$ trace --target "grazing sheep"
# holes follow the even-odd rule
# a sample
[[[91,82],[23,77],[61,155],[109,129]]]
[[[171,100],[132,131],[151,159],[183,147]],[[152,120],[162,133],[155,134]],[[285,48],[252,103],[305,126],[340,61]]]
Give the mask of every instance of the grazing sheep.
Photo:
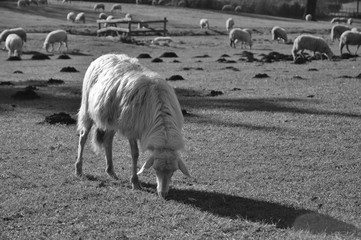
[[[311,21],[312,19],[312,15],[311,14],[307,14],[305,17],[306,22],[307,21]]]
[[[341,34],[342,36],[342,33],[346,31],[351,30],[351,28],[347,26],[338,24],[337,24],[333,26],[331,30],[331,34],[330,37],[332,41],[336,40],[337,38],[339,41]]]
[[[200,25],[201,29],[205,29],[203,28],[209,29],[209,23],[208,19],[201,19],[200,21]]]
[[[118,10],[121,11],[122,9],[122,8],[121,4],[114,4],[111,8],[111,13],[114,13],[112,12]]]
[[[252,41],[251,36],[248,31],[239,28],[235,28],[231,30],[229,34],[230,44],[231,47],[236,48],[236,44],[237,42],[241,42],[241,46],[243,49],[243,44],[247,42],[251,50],[253,44]]]
[[[23,45],[23,41],[17,34],[13,34],[13,33],[8,35],[5,42],[5,46],[8,51],[8,57],[15,56],[21,57]]]
[[[74,22],[76,17],[76,14],[73,12],[69,12],[67,15],[67,21],[72,22]]]
[[[342,55],[342,50],[345,45],[348,52],[351,54],[351,53],[348,46],[351,45],[356,45],[357,47],[355,54],[356,55],[359,48],[361,44],[361,32],[355,31],[346,31],[341,35],[340,40],[339,47],[341,55]]]
[[[116,23],[104,23],[104,27],[110,27],[111,26],[116,27]],[[107,21],[110,20],[114,19],[114,16],[113,15],[109,15],[106,19]]]
[[[273,27],[271,31],[272,35],[272,40],[277,40],[279,43],[279,41],[281,38],[284,42],[285,43],[288,41],[287,36],[286,30],[285,29],[278,26],[274,26],[276,27]]]
[[[132,20],[132,15],[129,13],[127,13],[124,18],[128,20]]]
[[[302,34],[295,39],[294,42],[292,50],[293,60],[295,61],[297,56],[297,52],[301,50],[301,54],[304,58],[303,52],[304,50],[308,50],[315,52],[325,53],[330,61],[334,55],[326,41],[323,38],[307,34]]]
[[[173,42],[172,38],[170,37],[155,37],[151,42],[151,43],[157,45],[161,43],[159,42],[164,42],[169,44],[169,43]]]
[[[352,25],[353,21],[352,17],[351,19],[350,17],[347,21],[347,24]]]
[[[332,19],[330,23],[333,23],[331,24],[336,23],[347,23],[348,20],[345,18],[336,17]]]
[[[104,13],[100,13],[98,19],[101,19],[106,20],[108,16],[108,15]]]
[[[235,11],[236,12],[242,12],[242,7],[240,6],[236,6]]]
[[[2,33],[1,31],[0,38],[0,46],[2,41],[5,41],[8,36],[8,35],[12,34],[16,34],[17,35],[21,38],[23,42],[26,42],[27,40],[27,36],[26,32],[23,28],[19,27],[20,28],[5,29]]]
[[[17,1],[17,5],[20,9],[22,7],[26,7],[28,5],[26,1],[24,0],[19,0]]]
[[[96,3],[93,8],[94,10],[95,11],[99,9],[102,9],[104,12],[105,8],[105,5],[102,3]]]
[[[67,3],[71,4],[71,0],[63,0],[62,3],[62,4]]]
[[[222,11],[233,11],[234,9],[235,8],[231,5],[225,5],[222,7]]]
[[[114,169],[112,157],[112,143],[115,133],[118,132],[127,138],[130,145],[132,160],[132,174],[131,181],[133,189],[138,189],[142,188],[137,176],[150,167],[155,169],[157,181],[157,191],[159,196],[163,198],[167,196],[172,175],[179,168],[186,177],[190,175],[178,152],[185,146],[181,132],[183,121],[183,117],[177,97],[172,87],[156,73],[139,64],[138,60],[122,54],[106,54],[93,61],[86,71],[83,82],[81,106],[78,115],[79,142],[77,159],[75,165],[75,172],[77,176],[82,176],[83,155],[84,147],[89,133],[93,126],[93,146],[96,151],[104,147],[106,159],[106,171],[109,176],[118,179]],[[137,164],[139,155],[138,140],[142,151],[151,151],[151,156],[137,173]]]
[[[228,18],[230,19],[227,19],[226,23],[226,27],[227,31],[229,31],[233,28],[234,24],[234,20],[232,18]]]
[[[47,52],[50,52],[49,48],[50,44],[52,48],[51,52],[52,51],[54,50],[54,45],[55,43],[59,43],[59,46],[57,50],[59,52],[62,45],[63,45],[63,43],[68,51],[68,45],[67,40],[68,40],[66,31],[62,30],[54,30],[48,34],[44,42],[43,48],[45,48]]]
[[[85,22],[85,13],[83,12],[79,12],[81,13],[78,13],[75,19],[75,22],[80,22],[81,20],[84,24]]]

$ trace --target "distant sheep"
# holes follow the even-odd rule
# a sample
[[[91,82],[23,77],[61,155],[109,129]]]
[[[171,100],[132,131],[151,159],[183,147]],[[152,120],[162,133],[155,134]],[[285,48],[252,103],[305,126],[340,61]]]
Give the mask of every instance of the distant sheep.
[[[128,20],[132,20],[132,15],[129,13],[127,13],[124,18]]]
[[[353,19],[352,18],[348,18],[347,23],[347,24],[352,25],[353,21]]]
[[[239,28],[235,28],[230,31],[229,36],[230,42],[230,46],[236,48],[236,44],[237,42],[241,42],[241,47],[243,47],[243,43],[247,43],[249,46],[251,50],[253,44],[252,41],[251,36],[248,31]]]
[[[336,17],[332,19],[330,23],[333,23],[331,24],[336,23],[347,23],[347,19],[345,18]]]
[[[2,33],[1,31],[0,38],[0,44],[1,46],[1,42],[5,41],[8,36],[8,35],[12,34],[16,34],[17,35],[21,38],[23,42],[26,42],[27,40],[27,34],[25,30],[23,28],[19,27],[20,28],[5,29]]]
[[[227,31],[229,31],[233,28],[234,24],[234,20],[232,18],[228,18],[230,19],[227,19],[226,23],[226,27]]]
[[[69,12],[67,15],[67,21],[72,22],[74,22],[76,17],[76,16],[75,12]]]
[[[26,7],[28,5],[26,1],[24,0],[19,0],[17,1],[17,5],[20,9],[22,7]]]
[[[222,7],[222,11],[234,11],[234,7],[231,5],[225,5]]]
[[[16,34],[9,34],[6,39],[5,44],[5,46],[8,51],[8,56],[9,58],[12,56],[18,56],[20,59],[22,52],[23,44],[23,40]]]
[[[104,13],[100,13],[98,19],[100,19],[107,20],[105,19],[109,16],[108,15]]]
[[[342,50],[345,45],[348,52],[351,54],[350,50],[349,49],[349,45],[356,45],[357,47],[355,54],[356,55],[359,48],[361,44],[361,32],[355,31],[346,31],[341,35],[340,40],[339,47],[341,55],[342,55]]]
[[[96,11],[98,10],[101,9],[104,11],[105,9],[105,5],[102,3],[96,3],[93,8],[95,12]]]
[[[273,27],[271,31],[272,35],[272,40],[277,40],[279,42],[280,38],[281,39],[285,42],[283,43],[287,43],[288,39],[287,38],[287,33],[285,29],[278,26],[274,26],[276,27]]]
[[[172,175],[178,169],[187,176],[191,176],[181,158],[178,151],[184,148],[184,141],[182,135],[183,115],[174,89],[156,73],[139,64],[137,59],[121,54],[107,54],[98,58],[91,63],[85,74],[83,82],[81,106],[78,115],[78,122],[79,142],[77,159],[75,165],[75,172],[76,176],[82,176],[83,154],[84,148],[88,135],[92,132],[94,149],[98,151],[103,147],[105,151],[107,174],[113,178],[118,179],[114,169],[112,157],[112,142],[116,132],[126,137],[129,141],[132,159],[132,173],[131,182],[133,190],[142,188],[138,177],[143,171],[152,167],[155,169],[157,181],[157,194],[163,198],[167,196]],[[139,141],[141,151],[150,151],[151,155],[137,173],[137,164],[139,156],[138,141]]]
[[[121,4],[114,4],[111,8],[111,13],[112,13],[117,10],[121,11],[122,9],[122,8]]]
[[[331,60],[333,56],[334,55],[326,41],[323,38],[307,34],[302,34],[295,39],[294,42],[292,50],[293,60],[295,61],[297,56],[297,52],[301,50],[301,54],[304,58],[303,52],[304,50],[308,50],[313,52],[315,55],[315,52],[323,53],[327,55],[328,59]]]
[[[116,24],[114,23],[106,23],[105,22],[104,27],[116,26]],[[113,15],[109,15],[106,19],[107,21],[110,20],[114,19],[114,16]]]
[[[81,13],[78,13],[75,19],[75,22],[81,22],[81,20],[84,24],[85,22],[85,13],[83,12],[79,12]]]
[[[200,21],[200,25],[201,29],[205,29],[203,28],[209,29],[209,23],[208,19],[201,19]]]
[[[306,22],[307,21],[311,21],[312,19],[312,15],[311,14],[307,14],[305,17]]]
[[[63,0],[62,3],[62,4],[67,3],[71,4],[71,0]]]
[[[59,43],[59,46],[57,50],[59,52],[62,45],[63,45],[63,43],[68,51],[68,39],[66,31],[62,30],[54,30],[48,34],[44,42],[43,48],[48,52],[50,52],[49,48],[50,46],[52,47],[51,51],[55,50],[54,49],[54,45],[55,43]]]
[[[242,7],[240,6],[236,6],[235,11],[236,12],[242,12]]]
[[[342,35],[342,33],[346,31],[351,30],[351,28],[347,26],[338,24],[336,25],[334,25],[331,30],[331,34],[330,37],[332,41],[337,40],[335,39],[339,40],[341,35]]]

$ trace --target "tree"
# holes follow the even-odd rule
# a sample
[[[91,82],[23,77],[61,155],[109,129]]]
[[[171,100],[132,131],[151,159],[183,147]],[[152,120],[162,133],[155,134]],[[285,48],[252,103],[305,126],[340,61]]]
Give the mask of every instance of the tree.
[[[306,5],[305,11],[304,14],[304,18],[307,14],[311,14],[312,15],[312,19],[314,22],[317,18],[316,14],[317,4],[317,0],[307,0]]]

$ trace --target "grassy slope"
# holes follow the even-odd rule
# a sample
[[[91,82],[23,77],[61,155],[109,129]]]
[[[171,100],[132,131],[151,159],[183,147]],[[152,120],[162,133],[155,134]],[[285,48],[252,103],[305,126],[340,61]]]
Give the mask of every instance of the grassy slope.
[[[356,236],[347,234],[361,227],[360,216],[360,148],[359,137],[361,132],[359,107],[361,103],[359,97],[360,81],[356,78],[342,78],[341,75],[354,76],[359,74],[360,58],[335,62],[317,61],[303,65],[281,62],[269,64],[240,62],[229,65],[216,63],[219,56],[225,53],[237,60],[240,51],[228,48],[226,36],[174,37],[175,44],[170,47],[155,47],[121,44],[105,38],[70,35],[70,49],[79,49],[90,56],[72,56],[71,60],[61,60],[31,61],[26,54],[21,62],[5,62],[6,52],[0,52],[1,65],[0,81],[23,81],[31,79],[47,80],[51,77],[65,80],[66,85],[55,87],[40,87],[37,92],[43,98],[33,101],[16,101],[10,97],[18,88],[0,86],[0,138],[2,142],[0,149],[0,233],[2,238],[41,239],[128,239],[356,239]],[[72,175],[76,152],[77,137],[74,126],[52,126],[37,123],[53,112],[66,111],[74,116],[79,106],[81,79],[91,60],[106,52],[124,52],[134,57],[145,51],[155,57],[166,51],[175,51],[181,63],[172,63],[172,59],[164,59],[164,64],[157,64],[143,58],[141,62],[167,77],[173,74],[185,76],[185,81],[169,83],[175,87],[182,106],[191,114],[187,117],[184,132],[187,147],[182,155],[195,179],[186,179],[179,172],[174,176],[173,187],[168,201],[160,201],[155,194],[155,179],[152,170],[141,177],[145,191],[132,191],[128,180],[130,176],[130,155],[127,141],[119,136],[116,140],[114,154],[116,169],[121,181],[110,180],[103,172],[104,162],[101,156],[96,156],[87,148],[84,156],[87,179],[78,179]],[[252,51],[256,57],[273,50],[289,54],[291,45],[269,43],[269,27],[276,25],[287,26],[295,31],[315,32],[326,37],[328,23],[307,23],[295,20],[251,18],[238,16],[236,22],[262,31],[254,36],[256,43]],[[196,10],[166,9],[172,31],[205,34],[197,29],[200,14],[210,19],[217,33],[224,31],[224,22],[230,15]],[[54,14],[42,16],[24,15],[21,22],[31,32],[41,32],[68,25],[62,18],[62,8],[91,10],[91,5],[84,3],[62,6],[55,3]],[[164,15],[164,8],[125,5],[126,11],[133,9],[148,18]],[[0,8],[0,26],[19,25],[16,13]],[[45,34],[30,34],[26,49],[40,51]],[[80,73],[58,73],[63,66],[75,66]],[[205,97],[212,90],[222,90],[224,95],[216,97]],[[267,73],[271,78],[261,79],[252,78],[257,73]],[[204,69],[187,71],[184,67],[199,67]],[[96,29],[91,21],[83,28]],[[232,65],[241,71],[224,69]],[[209,58],[193,58],[207,53]],[[23,70],[25,74],[12,74],[16,70]],[[332,43],[332,48],[337,54],[337,45]],[[9,16],[14,16],[14,21],[8,22]],[[308,71],[314,67],[319,71]],[[141,162],[148,156],[143,154]]]

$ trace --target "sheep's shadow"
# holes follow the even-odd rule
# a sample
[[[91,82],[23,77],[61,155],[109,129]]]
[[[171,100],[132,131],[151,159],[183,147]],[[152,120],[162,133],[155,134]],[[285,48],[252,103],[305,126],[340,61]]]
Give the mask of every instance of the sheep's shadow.
[[[305,230],[315,234],[332,234],[336,233],[343,234],[361,234],[360,230],[353,225],[336,219],[326,215],[315,212],[310,210],[297,208],[276,203],[253,199],[221,193],[202,191],[187,189],[171,189],[166,200],[175,201],[189,205],[203,211],[222,217],[233,219],[245,219],[249,221],[274,225],[278,228],[283,229],[287,229],[292,228],[296,230]],[[150,192],[154,192],[149,189],[157,187],[153,184],[143,183],[143,187],[149,188],[144,190]]]

